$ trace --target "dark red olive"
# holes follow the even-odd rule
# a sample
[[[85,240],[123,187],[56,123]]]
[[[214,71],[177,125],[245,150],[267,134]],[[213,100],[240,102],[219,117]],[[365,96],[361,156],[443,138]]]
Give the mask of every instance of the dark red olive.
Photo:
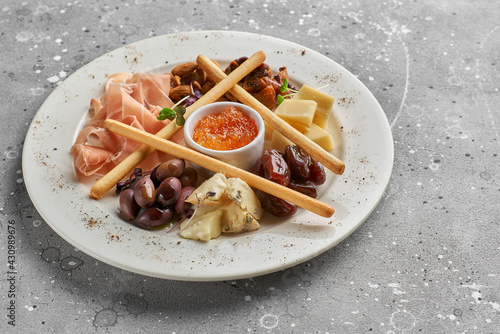
[[[153,181],[148,177],[141,177],[137,182],[134,187],[134,198],[138,205],[144,208],[151,207],[155,202],[155,189]]]
[[[122,213],[130,219],[135,219],[139,213],[141,209],[141,208],[137,203],[134,198],[134,190],[129,188],[121,192],[119,199],[120,209]]]
[[[169,177],[177,177],[181,176],[184,171],[185,167],[185,161],[181,159],[172,159],[159,165],[155,172],[155,175],[158,181],[161,182]]]
[[[182,187],[180,182],[177,178],[173,177],[169,177],[161,182],[160,186],[156,189],[157,199],[157,203],[165,207],[169,206],[175,203],[179,197]]]
[[[166,208],[153,207],[145,209],[138,217],[136,222],[143,227],[157,227],[168,223],[173,216],[173,212],[172,208],[168,207]]]
[[[191,206],[191,204],[184,201],[194,192],[195,188],[190,186],[186,186],[188,187],[183,187],[180,192],[179,196],[176,202],[175,201],[174,209],[175,213],[180,215],[185,213]]]
[[[197,183],[198,179],[198,174],[196,170],[192,167],[186,167],[184,170],[183,174],[178,177],[178,178],[181,183],[182,187],[195,187]]]

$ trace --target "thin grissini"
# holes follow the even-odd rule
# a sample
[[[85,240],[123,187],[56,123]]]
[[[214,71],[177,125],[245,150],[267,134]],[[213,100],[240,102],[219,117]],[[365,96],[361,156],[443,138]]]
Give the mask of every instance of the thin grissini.
[[[277,116],[270,110],[239,85],[236,85],[229,90],[232,95],[242,103],[255,109],[269,125],[300,147],[330,170],[336,174],[343,174],[345,169],[345,165],[342,161],[325,150],[321,146],[314,142],[283,120]],[[199,66],[214,80],[223,80],[227,77],[225,73],[214,64],[211,60],[204,56],[200,55],[197,61]]]
[[[226,93],[230,88],[234,86],[248,74],[265,61],[265,52],[258,51],[244,62],[226,78],[217,84],[197,101],[186,109],[185,118],[189,117],[189,115],[197,109],[207,104],[214,102]],[[97,199],[102,197],[139,164],[147,158],[155,149],[146,145],[142,145],[119,164],[95,183],[90,191],[90,196]],[[171,122],[155,134],[156,136],[167,139],[173,136],[182,126],[177,125],[176,122]],[[201,57],[206,58],[205,56],[200,55],[197,60]]]
[[[219,172],[224,174],[228,177],[237,177],[244,181],[250,186],[270,194],[288,201],[323,217],[331,217],[334,212],[334,207],[274,182],[270,181],[252,173],[236,167],[183,146],[117,121],[109,119],[104,122],[104,127],[110,131],[136,141],[160,151],[167,152],[172,155],[191,162],[215,172]]]

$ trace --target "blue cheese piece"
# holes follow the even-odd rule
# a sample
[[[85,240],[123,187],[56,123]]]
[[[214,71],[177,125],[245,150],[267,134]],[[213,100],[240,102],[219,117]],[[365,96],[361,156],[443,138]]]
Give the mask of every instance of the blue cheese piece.
[[[222,198],[224,194],[226,187],[227,178],[221,173],[216,173],[210,178],[204,181],[186,200],[186,202],[196,205],[198,204],[198,201],[204,201],[201,203],[205,206],[217,206],[221,204]],[[214,195],[205,198],[210,191]]]
[[[216,238],[221,235],[221,220],[224,212],[220,209],[216,209],[206,213],[202,215],[196,215],[190,223],[190,225],[184,230],[180,232],[180,236],[187,239],[205,241],[205,242],[210,240]],[[181,224],[181,228],[184,227],[187,221]]]
[[[248,184],[242,180],[238,178],[228,178],[226,184],[225,195],[235,203],[243,210],[247,212],[253,216],[257,220],[262,218],[263,214],[263,210],[260,202],[254,192]]]
[[[256,219],[249,213],[241,209],[241,207],[236,202],[232,202],[223,208],[224,212],[225,211],[222,217],[221,224],[221,232],[226,233],[237,233],[251,231],[259,229],[260,225]]]

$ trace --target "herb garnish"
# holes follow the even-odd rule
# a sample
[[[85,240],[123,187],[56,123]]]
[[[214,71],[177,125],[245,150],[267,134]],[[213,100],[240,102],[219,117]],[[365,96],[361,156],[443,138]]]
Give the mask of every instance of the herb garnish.
[[[295,89],[290,87],[289,88],[288,81],[285,77],[282,84],[280,87],[280,92],[282,93],[277,96],[277,106],[279,106],[285,99],[286,98],[292,96],[298,92],[299,91]],[[323,89],[329,86],[331,84],[326,84],[326,85],[315,89],[319,90]],[[286,94],[284,94],[288,91],[292,93]]]
[[[299,91],[289,87],[288,80],[285,78],[284,77],[281,87],[280,85],[280,89],[281,95],[280,93],[277,97],[277,106],[279,106],[285,99],[286,98],[292,96]],[[284,94],[288,91],[292,93],[286,94]]]
[[[169,233],[182,223],[185,219],[189,218],[189,219],[186,224],[182,227],[178,233],[179,234],[183,231],[189,226],[190,226],[192,220],[199,208],[202,204],[204,200],[205,200],[216,195],[215,192],[207,192],[204,198],[200,199],[196,193],[195,192],[196,199],[197,197],[198,202],[195,209],[194,210],[192,209],[188,210],[184,216],[167,231],[167,233]]]
[[[116,186],[116,194],[119,195],[123,190],[130,188],[132,184],[133,185],[136,178],[145,176],[150,175],[152,171],[151,170],[147,171],[142,171],[142,169],[140,168],[135,168],[131,174],[128,180],[118,182]]]
[[[167,119],[171,120],[176,119],[176,124],[180,126],[184,126],[185,120],[184,115],[186,111],[185,107],[179,105],[191,96],[189,95],[183,98],[176,103],[172,108],[164,108],[162,109],[157,117],[158,120],[163,120]]]

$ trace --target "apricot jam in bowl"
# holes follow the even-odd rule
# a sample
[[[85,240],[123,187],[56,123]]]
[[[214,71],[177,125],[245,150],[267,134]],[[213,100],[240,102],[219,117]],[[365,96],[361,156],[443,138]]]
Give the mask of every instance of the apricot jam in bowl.
[[[263,119],[255,110],[241,103],[229,102],[215,102],[199,108],[188,117],[184,125],[184,139],[187,147],[245,170],[251,169],[261,155],[264,147],[265,128]]]

